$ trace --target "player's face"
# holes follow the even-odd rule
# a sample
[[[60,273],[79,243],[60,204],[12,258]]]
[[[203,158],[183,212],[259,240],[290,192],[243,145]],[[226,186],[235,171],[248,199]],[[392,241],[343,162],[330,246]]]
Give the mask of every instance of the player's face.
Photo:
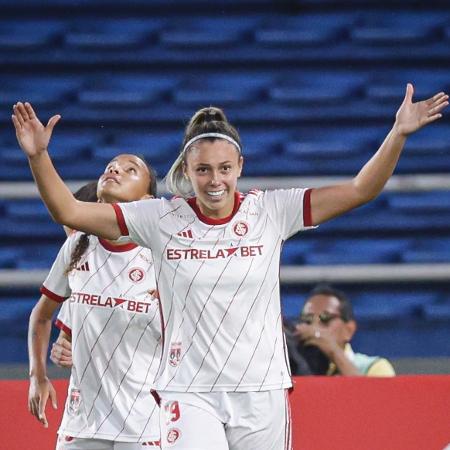
[[[146,165],[139,157],[129,154],[122,154],[113,159],[106,167],[104,172],[99,179],[97,187],[97,195],[100,201],[107,203],[120,202],[127,202],[149,197],[148,190],[151,175]]]
[[[237,188],[237,181],[241,173],[243,163],[243,159],[233,144],[221,139],[218,139],[212,142],[208,141],[199,141],[188,153],[186,159],[185,174],[191,181],[196,197],[197,204],[203,214],[212,218],[222,218],[226,217],[232,213],[234,205],[234,195]]]
[[[331,335],[341,347],[344,347],[346,343],[350,341],[353,333],[353,328],[349,327],[347,323],[342,320],[340,310],[340,305],[339,301],[336,297],[327,295],[315,295],[310,297],[303,308],[302,315],[305,318],[311,319],[311,325],[322,329],[326,328]]]

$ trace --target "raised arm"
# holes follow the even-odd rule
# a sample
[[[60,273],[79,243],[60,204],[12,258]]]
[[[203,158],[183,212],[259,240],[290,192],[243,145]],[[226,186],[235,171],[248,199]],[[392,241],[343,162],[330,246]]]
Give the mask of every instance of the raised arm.
[[[363,167],[357,175],[349,182],[315,189],[311,192],[311,205],[312,221],[315,226],[321,223],[368,202],[378,196],[394,171],[408,135],[409,135],[430,123],[435,121],[442,117],[441,111],[449,104],[448,100],[449,96],[441,92],[426,100],[414,103],[412,101],[414,91],[412,84],[408,84],[403,102],[396,114],[396,119],[393,127],[376,153]]]
[[[55,125],[60,119],[59,115],[52,116],[45,127],[39,120],[30,104],[20,102],[14,105],[12,119],[15,128],[18,141],[22,149],[29,159],[29,164],[42,199],[46,205],[51,215],[55,221],[68,227],[106,238],[111,239],[116,239],[120,237],[120,232],[113,208],[108,204],[80,202],[76,200],[55,169],[48,153],[48,145]]]
[[[47,368],[46,361],[51,329],[51,325],[53,314],[59,305],[54,301],[43,294],[40,299],[33,309],[30,317],[28,335],[28,345],[30,372],[30,380],[28,400],[28,408],[31,414],[34,416],[46,427],[48,426],[45,409],[48,398],[50,397],[53,408],[57,408],[56,396],[56,392],[47,376]]]

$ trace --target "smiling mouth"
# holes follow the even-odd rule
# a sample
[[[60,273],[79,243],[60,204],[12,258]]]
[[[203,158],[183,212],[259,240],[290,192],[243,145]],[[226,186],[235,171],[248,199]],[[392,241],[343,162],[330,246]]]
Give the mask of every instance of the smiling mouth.
[[[221,190],[219,191],[209,191],[207,192],[208,196],[215,198],[217,198],[221,196],[225,193],[225,190]]]

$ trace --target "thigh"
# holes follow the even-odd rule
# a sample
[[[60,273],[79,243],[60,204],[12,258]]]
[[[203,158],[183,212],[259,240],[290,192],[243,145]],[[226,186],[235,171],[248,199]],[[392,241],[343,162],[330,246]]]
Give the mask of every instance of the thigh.
[[[236,393],[229,393],[232,409],[232,416],[226,427],[226,433],[230,450],[247,450],[251,449],[266,450],[292,450],[291,435],[291,425],[290,408],[287,390],[277,390],[273,391]]]
[[[59,435],[57,442],[56,450],[113,450],[114,442],[106,440],[93,439],[81,438],[76,438],[68,436],[63,435]]]
[[[161,449],[180,450],[228,450],[228,445],[226,439],[223,423],[219,420],[217,416],[197,405],[193,405],[171,399],[166,401],[162,397],[160,412]]]

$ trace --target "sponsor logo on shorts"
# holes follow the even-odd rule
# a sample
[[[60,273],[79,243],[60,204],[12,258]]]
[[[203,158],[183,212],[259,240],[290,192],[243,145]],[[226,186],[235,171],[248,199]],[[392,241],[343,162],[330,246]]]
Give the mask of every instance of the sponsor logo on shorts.
[[[130,280],[134,283],[139,283],[144,279],[145,275],[144,271],[140,268],[133,268],[128,272],[128,276]]]
[[[181,342],[172,342],[170,348],[169,359],[169,363],[172,367],[176,367],[179,363],[181,359]]]
[[[172,428],[168,430],[166,440],[169,445],[170,445],[174,444],[181,436],[181,433],[179,429],[175,428]]]

